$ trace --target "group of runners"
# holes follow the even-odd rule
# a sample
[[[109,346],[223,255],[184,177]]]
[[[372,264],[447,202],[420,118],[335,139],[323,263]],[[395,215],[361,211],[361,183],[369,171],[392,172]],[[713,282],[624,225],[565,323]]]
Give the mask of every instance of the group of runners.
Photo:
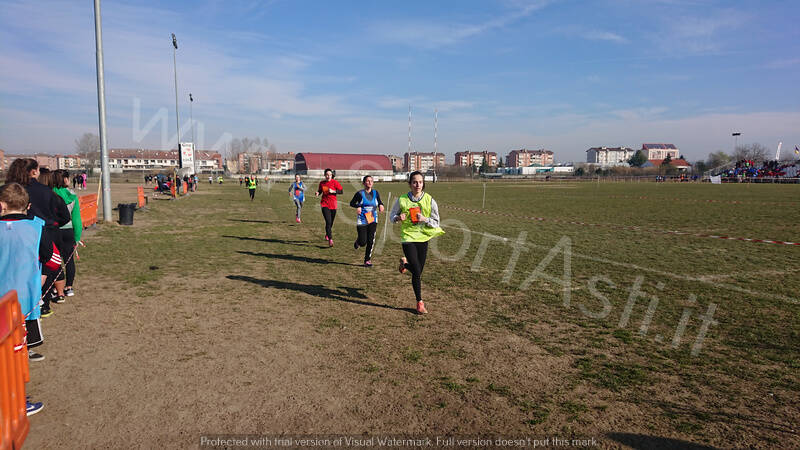
[[[421,294],[421,277],[426,261],[429,240],[444,233],[440,226],[438,206],[434,199],[424,191],[425,184],[423,173],[416,171],[410,174],[408,181],[410,191],[396,200],[387,219],[393,223],[399,222],[401,226],[401,242],[404,255],[401,259],[398,269],[401,274],[410,273],[416,301],[416,310],[418,314],[426,314],[427,310]],[[364,267],[372,267],[372,254],[380,212],[384,214],[385,208],[378,191],[373,188],[374,180],[372,176],[368,175],[362,178],[363,189],[355,193],[349,204],[356,212],[356,238],[353,244],[354,249],[365,248]],[[330,248],[334,246],[333,227],[338,207],[337,196],[344,194],[344,190],[331,169],[324,169],[324,180],[320,181],[314,197],[321,197],[320,205],[325,224],[325,240]],[[301,214],[307,188],[300,175],[295,175],[295,180],[289,187],[290,197],[295,206],[297,223],[302,223]]]

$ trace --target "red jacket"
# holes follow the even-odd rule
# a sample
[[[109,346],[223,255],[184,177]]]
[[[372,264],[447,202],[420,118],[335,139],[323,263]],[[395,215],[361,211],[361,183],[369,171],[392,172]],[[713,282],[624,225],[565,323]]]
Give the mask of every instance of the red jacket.
[[[343,194],[343,189],[340,183],[334,179],[327,181],[320,181],[317,192],[322,194],[320,205],[322,207],[326,207],[330,209],[337,209],[337,195]],[[336,190],[336,195],[327,193],[332,189]]]

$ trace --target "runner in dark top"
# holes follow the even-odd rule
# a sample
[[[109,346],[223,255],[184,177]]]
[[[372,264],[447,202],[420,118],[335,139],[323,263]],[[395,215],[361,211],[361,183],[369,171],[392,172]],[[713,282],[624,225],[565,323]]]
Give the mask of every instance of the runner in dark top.
[[[353,245],[355,249],[365,246],[364,266],[368,267],[372,267],[371,256],[374,243],[378,220],[378,212],[384,212],[384,206],[377,190],[372,189],[373,185],[373,177],[368,175],[363,178],[362,183],[365,188],[356,193],[350,202],[350,206],[356,209],[357,216],[356,220],[357,238]]]

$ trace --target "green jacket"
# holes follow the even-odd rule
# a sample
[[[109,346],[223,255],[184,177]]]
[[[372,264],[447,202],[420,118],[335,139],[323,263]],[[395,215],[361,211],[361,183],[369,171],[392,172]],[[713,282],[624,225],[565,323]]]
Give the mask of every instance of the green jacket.
[[[80,208],[78,196],[68,188],[53,188],[54,192],[63,199],[67,206],[67,207],[71,214],[71,222],[60,227],[62,229],[73,229],[74,237],[76,242],[81,241],[82,227],[82,221],[80,212]]]

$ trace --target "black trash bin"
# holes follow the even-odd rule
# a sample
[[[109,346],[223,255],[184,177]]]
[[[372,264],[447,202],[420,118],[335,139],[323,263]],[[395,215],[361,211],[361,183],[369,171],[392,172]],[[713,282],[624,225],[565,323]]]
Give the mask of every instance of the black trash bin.
[[[119,216],[119,223],[122,225],[133,225],[134,213],[136,207],[136,203],[128,203],[126,204],[118,204]]]

